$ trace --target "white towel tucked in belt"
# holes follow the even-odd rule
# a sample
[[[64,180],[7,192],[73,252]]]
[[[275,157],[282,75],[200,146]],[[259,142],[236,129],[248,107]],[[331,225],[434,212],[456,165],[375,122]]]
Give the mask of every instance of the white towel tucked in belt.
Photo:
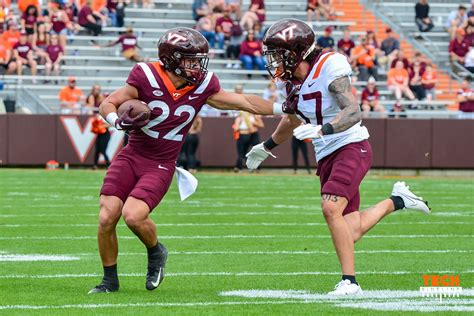
[[[176,167],[175,172],[178,182],[178,188],[181,200],[182,201],[184,200],[193,194],[196,190],[198,185],[198,181],[191,173],[184,169],[180,167]]]

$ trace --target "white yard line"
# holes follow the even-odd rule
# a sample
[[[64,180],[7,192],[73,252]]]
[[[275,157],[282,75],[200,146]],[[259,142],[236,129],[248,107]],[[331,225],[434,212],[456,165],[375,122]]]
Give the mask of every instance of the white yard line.
[[[197,277],[214,276],[228,276],[232,277],[253,276],[303,276],[326,275],[341,275],[340,271],[303,271],[299,272],[174,272],[167,272],[166,277],[189,277],[193,276]],[[0,275],[0,279],[36,279],[77,278],[85,278],[100,277],[103,275],[99,273],[84,273],[80,274],[58,274],[36,275],[20,274]],[[420,275],[430,273],[430,271],[358,271],[357,275]],[[473,270],[461,271],[446,270],[448,271],[432,271],[432,273],[441,274],[456,274],[458,275],[473,274]],[[120,273],[120,277],[144,277],[145,271],[140,273]]]
[[[298,239],[310,239],[314,238],[319,239],[327,239],[331,237],[329,235],[197,235],[181,236],[177,235],[173,236],[159,236],[163,239],[283,239],[287,239],[291,238]],[[425,238],[472,238],[474,235],[454,234],[442,234],[436,235],[420,234],[406,235],[400,234],[402,235],[368,235],[364,236],[365,239],[372,238],[398,238],[402,239]],[[0,237],[0,240],[84,240],[91,239],[95,240],[97,236],[11,236],[9,237]],[[136,239],[134,236],[119,236],[119,239],[129,240]]]
[[[236,226],[242,226],[246,227],[251,226],[327,226],[327,223],[308,222],[310,223],[288,223],[256,222],[234,222],[230,223],[157,223],[157,227],[203,227]],[[449,225],[471,225],[474,223],[468,222],[435,222],[422,221],[418,222],[382,222],[377,225]],[[59,227],[63,228],[70,227],[97,227],[98,223],[77,223],[73,224],[48,224],[47,227]],[[44,224],[0,224],[0,228],[11,228],[34,227],[44,227]],[[119,227],[128,227],[124,224],[118,224]]]
[[[0,262],[15,262],[24,261],[28,262],[37,261],[73,261],[80,260],[80,257],[75,256],[63,255],[53,255],[33,254],[0,254]]]

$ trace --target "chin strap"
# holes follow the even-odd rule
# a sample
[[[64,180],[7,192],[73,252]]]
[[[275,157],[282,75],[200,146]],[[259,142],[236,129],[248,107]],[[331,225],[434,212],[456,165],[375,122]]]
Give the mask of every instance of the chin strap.
[[[316,47],[316,42],[313,42],[313,43],[308,49],[305,54],[304,53],[303,60],[305,60],[309,55],[310,54],[311,54]]]

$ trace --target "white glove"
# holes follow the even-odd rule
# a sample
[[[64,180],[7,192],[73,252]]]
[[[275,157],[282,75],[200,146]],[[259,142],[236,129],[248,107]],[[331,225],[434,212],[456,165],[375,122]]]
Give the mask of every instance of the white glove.
[[[295,137],[300,140],[309,139],[320,138],[322,135],[319,133],[322,127],[321,125],[304,124],[294,129],[293,133],[294,137]]]
[[[269,156],[276,158],[271,152],[267,151],[264,147],[263,142],[259,144],[252,147],[250,151],[246,154],[247,159],[246,164],[248,169],[257,169],[262,162]]]

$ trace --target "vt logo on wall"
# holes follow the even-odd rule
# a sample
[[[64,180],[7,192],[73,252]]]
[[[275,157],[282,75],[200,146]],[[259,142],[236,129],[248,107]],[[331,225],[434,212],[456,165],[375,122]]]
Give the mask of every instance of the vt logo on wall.
[[[67,136],[73,148],[78,159],[83,164],[95,146],[96,135],[91,131],[92,125],[93,117],[88,117],[86,121],[82,124],[77,116],[60,116],[59,118],[66,132]],[[111,133],[111,137],[107,149],[107,154],[111,159],[119,152],[122,147],[123,139],[123,133],[114,129],[110,131]]]

